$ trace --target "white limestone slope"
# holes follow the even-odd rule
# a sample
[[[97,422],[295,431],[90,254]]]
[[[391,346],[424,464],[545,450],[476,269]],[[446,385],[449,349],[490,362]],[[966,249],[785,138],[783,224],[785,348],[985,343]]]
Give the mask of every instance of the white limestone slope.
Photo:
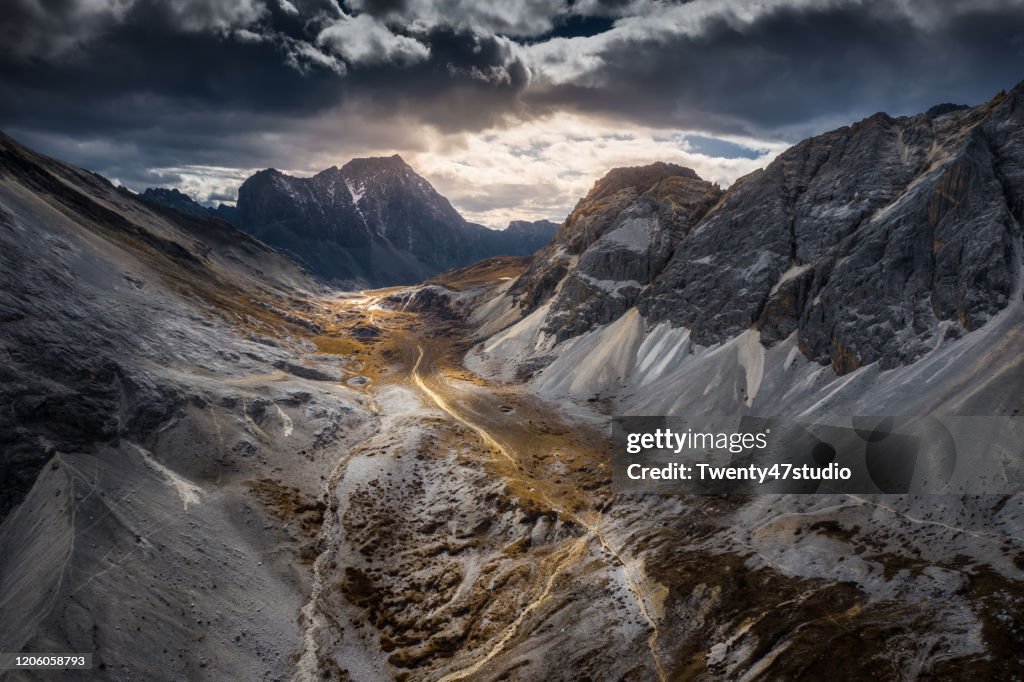
[[[1017,296],[1015,302],[981,328],[958,339],[943,339],[932,351],[913,364],[885,371],[872,364],[838,377],[830,367],[807,361],[792,337],[768,349],[761,344],[758,331],[751,329],[721,344],[705,347],[692,343],[689,331],[663,322],[650,326],[634,308],[614,322],[555,345],[543,329],[550,307],[546,305],[477,345],[465,358],[470,370],[500,381],[512,381],[524,371],[538,368],[527,385],[543,397],[579,403],[594,399],[611,400],[615,412],[629,414],[738,414],[791,415],[817,413],[850,414],[890,413],[1011,414],[1018,408],[1024,377],[1024,307]]]

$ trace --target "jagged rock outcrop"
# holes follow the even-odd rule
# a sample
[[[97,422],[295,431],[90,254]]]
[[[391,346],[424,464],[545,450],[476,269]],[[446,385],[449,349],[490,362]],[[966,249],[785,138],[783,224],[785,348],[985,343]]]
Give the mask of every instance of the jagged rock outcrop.
[[[560,341],[614,320],[635,304],[642,291],[658,277],[673,254],[675,247],[720,197],[721,189],[700,179],[693,171],[673,164],[657,163],[650,166],[615,169],[598,182],[588,195],[578,203],[552,243],[538,255],[531,267],[513,286],[512,293],[523,301],[528,312],[550,297],[551,311],[545,329]]]
[[[940,323],[949,320],[962,332],[975,328],[1006,305],[1018,264],[1019,227],[1008,209],[986,130],[996,120],[1012,115],[1010,107],[993,104],[976,110],[956,111],[936,119],[924,115],[895,120],[881,113],[857,124],[804,142],[783,154],[764,171],[742,180],[729,192],[721,206],[698,227],[692,239],[684,240],[666,271],[640,307],[645,314],[693,329],[694,339],[705,345],[722,341],[754,325],[762,330],[762,340],[769,345],[796,331],[805,354],[817,361],[830,363],[840,373],[877,361],[885,368],[912,361],[935,345]]]
[[[767,348],[793,335],[805,356],[842,374],[874,362],[884,369],[911,363],[943,341],[978,329],[1007,305],[1020,277],[1024,141],[1024,85],[979,107],[939,106],[922,115],[895,118],[882,114],[796,144],[764,169],[740,179],[724,193],[686,169],[665,164],[611,171],[577,206],[553,240],[508,292],[522,317],[547,305],[541,329],[549,346],[611,322],[635,306],[648,327],[664,322],[688,330],[691,342],[711,347],[754,328]]]

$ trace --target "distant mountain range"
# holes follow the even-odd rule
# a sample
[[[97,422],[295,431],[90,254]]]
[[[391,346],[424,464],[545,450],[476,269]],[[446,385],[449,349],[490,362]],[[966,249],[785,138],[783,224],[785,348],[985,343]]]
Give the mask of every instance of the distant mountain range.
[[[237,226],[237,207],[222,203],[215,208],[202,205],[186,194],[174,188],[147,188],[139,197],[146,202],[172,208],[184,214],[198,218],[206,218],[217,217]]]
[[[290,255],[320,277],[342,286],[381,286],[419,282],[448,269],[467,265],[485,258],[502,255],[527,256],[547,244],[558,228],[552,221],[514,221],[504,230],[491,230],[464,220],[447,199],[397,156],[354,159],[340,168],[332,167],[309,178],[297,178],[273,169],[262,170],[245,181],[239,190],[237,207],[206,208],[175,189],[146,189],[141,198],[198,217],[217,216]]]

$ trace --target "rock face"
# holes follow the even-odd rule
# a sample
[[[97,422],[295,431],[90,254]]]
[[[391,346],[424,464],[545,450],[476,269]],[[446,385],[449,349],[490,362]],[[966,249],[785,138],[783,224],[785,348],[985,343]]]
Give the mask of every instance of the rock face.
[[[542,356],[554,345],[614,321],[634,307],[647,329],[662,323],[687,331],[689,341],[708,348],[753,329],[766,349],[791,338],[806,357],[841,374],[875,363],[883,370],[914,362],[944,341],[977,330],[1008,305],[1021,278],[1021,216],[1024,211],[1024,85],[973,109],[944,104],[918,116],[895,118],[882,114],[796,144],[764,169],[739,180],[724,193],[687,169],[663,164],[611,171],[577,206],[553,240],[506,293],[519,319],[536,312],[542,341],[531,354]]]
[[[641,294],[661,273],[672,256],[675,247],[723,194],[718,187],[702,180],[691,170],[670,164],[657,163],[646,167],[615,169],[597,183],[590,193],[580,201],[551,244],[539,254],[530,268],[513,286],[512,293],[531,311],[550,298],[551,311],[544,329],[559,342],[616,319],[635,304]]]
[[[465,221],[444,197],[396,155],[391,157],[355,159],[340,168],[332,167],[310,178],[295,178],[270,168],[247,179],[238,192],[238,226],[269,244],[291,253],[317,275],[338,283],[376,286],[419,282],[439,272],[497,255],[528,255],[544,244],[554,231],[546,220],[536,224],[515,223],[508,230],[494,231]]]

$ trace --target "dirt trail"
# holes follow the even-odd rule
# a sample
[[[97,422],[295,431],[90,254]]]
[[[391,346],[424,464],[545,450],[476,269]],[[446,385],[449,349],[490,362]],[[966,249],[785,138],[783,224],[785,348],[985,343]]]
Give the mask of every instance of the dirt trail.
[[[478,670],[507,644],[524,618],[547,599],[557,576],[568,568],[583,550],[591,537],[597,540],[603,549],[615,559],[633,596],[640,614],[647,623],[651,633],[647,641],[659,680],[664,682],[668,679],[657,650],[660,633],[657,619],[652,612],[653,600],[645,588],[642,580],[629,566],[636,561],[623,556],[622,549],[614,546],[600,526],[600,516],[596,513],[575,513],[569,509],[582,507],[579,500],[572,500],[570,504],[557,504],[542,488],[543,482],[533,478],[519,460],[484,427],[452,407],[453,401],[442,396],[442,391],[453,393],[457,390],[450,382],[438,383],[437,388],[430,387],[423,372],[424,351],[422,345],[417,345],[417,356],[410,373],[413,384],[442,411],[477,434],[484,445],[498,453],[514,467],[516,478],[525,478],[531,489],[541,491],[539,496],[551,510],[586,529],[588,533],[580,539],[579,552],[573,551],[565,560],[556,562],[541,594],[531,602],[485,655],[471,666],[445,677],[443,681],[462,679]],[[507,421],[508,417],[498,410],[498,414]]]
[[[569,543],[545,559],[543,563],[551,563],[547,577],[539,593],[519,614],[515,619],[503,632],[486,653],[469,666],[442,677],[438,682],[453,682],[464,679],[479,671],[492,659],[502,651],[507,643],[515,636],[521,625],[530,614],[548,601],[551,596],[556,580],[573,564],[585,554],[588,538],[582,537]]]
[[[375,327],[383,333],[363,360],[363,364],[377,365],[376,387],[397,383],[414,389],[456,423],[474,433],[489,453],[489,462],[518,498],[542,512],[554,512],[562,519],[586,531],[582,536],[570,538],[538,562],[539,572],[531,600],[486,647],[486,651],[472,659],[465,667],[447,674],[442,680],[454,682],[477,674],[512,642],[529,618],[555,596],[558,580],[589,552],[620,572],[638,613],[649,629],[648,646],[658,680],[668,680],[658,652],[659,632],[657,601],[650,593],[641,563],[611,538],[599,508],[609,499],[605,434],[563,420],[558,411],[515,387],[486,385],[477,377],[468,375],[460,366],[454,339],[447,335],[444,326],[426,320],[418,313],[384,307],[383,300],[401,287],[376,291],[361,291],[358,295],[334,301],[331,306],[351,324]]]
[[[424,356],[422,346],[417,346],[417,359],[411,371],[411,376],[414,383],[423,393],[443,411],[456,420],[477,433],[484,445],[494,450],[511,463],[514,467],[519,468],[518,463],[500,443],[492,437],[490,433],[482,427],[467,419],[451,407],[441,395],[428,386],[419,370]]]

